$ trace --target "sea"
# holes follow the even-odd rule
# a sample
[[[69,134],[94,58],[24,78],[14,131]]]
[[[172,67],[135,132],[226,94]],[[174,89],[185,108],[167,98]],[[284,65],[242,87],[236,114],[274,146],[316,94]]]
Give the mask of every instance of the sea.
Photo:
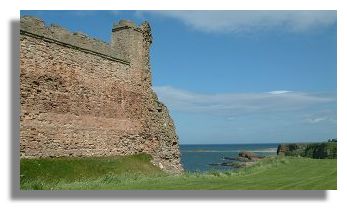
[[[181,156],[181,160],[184,170],[190,172],[200,172],[215,171],[236,170],[231,166],[222,166],[221,164],[226,162],[230,162],[230,159],[238,157],[239,152],[244,151],[249,151],[263,157],[270,156],[275,156],[277,152],[277,148],[278,144],[270,143],[266,144],[216,144],[190,145],[186,144],[180,145]]]

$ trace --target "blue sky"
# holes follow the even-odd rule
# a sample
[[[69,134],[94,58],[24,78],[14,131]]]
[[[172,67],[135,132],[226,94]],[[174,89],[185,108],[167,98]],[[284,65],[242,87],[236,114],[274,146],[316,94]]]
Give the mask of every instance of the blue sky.
[[[229,143],[253,143],[322,141],[336,136],[336,11],[330,11],[128,11],[21,11],[21,15],[32,15],[40,17],[48,24],[56,23],[73,31],[83,32],[93,37],[109,42],[111,37],[112,24],[120,19],[132,19],[138,24],[145,20],[149,21],[152,27],[153,41],[151,56],[153,87],[160,99],[167,105],[174,120],[181,144]]]

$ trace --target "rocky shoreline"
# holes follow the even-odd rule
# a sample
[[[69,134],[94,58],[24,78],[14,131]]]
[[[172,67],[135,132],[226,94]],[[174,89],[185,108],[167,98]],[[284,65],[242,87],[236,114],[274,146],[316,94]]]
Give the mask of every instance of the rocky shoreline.
[[[241,151],[238,155],[238,157],[225,157],[222,159],[226,161],[225,162],[219,163],[212,163],[208,165],[215,166],[227,166],[235,168],[241,168],[250,166],[254,165],[257,161],[264,158],[265,157],[259,156],[258,157],[255,153],[247,151]]]
[[[326,142],[316,143],[297,143],[283,144],[279,144],[277,148],[277,156],[288,156],[303,157],[317,159],[337,159],[337,139],[332,139]],[[246,167],[254,165],[257,161],[266,157],[262,156],[258,156],[256,153],[248,151],[240,151],[237,157],[223,157],[223,161],[219,163],[211,163],[207,165],[212,166],[220,166],[233,168],[237,169]]]

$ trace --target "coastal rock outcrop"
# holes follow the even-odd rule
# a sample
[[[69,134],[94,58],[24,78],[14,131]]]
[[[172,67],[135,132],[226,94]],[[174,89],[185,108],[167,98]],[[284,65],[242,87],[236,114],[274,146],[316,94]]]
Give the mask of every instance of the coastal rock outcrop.
[[[223,159],[227,161],[217,164],[216,163],[210,164],[209,165],[215,166],[219,165],[224,166],[229,166],[235,168],[241,168],[253,165],[257,162],[256,161],[261,159],[264,157],[260,157],[256,154],[252,152],[246,151],[241,151],[240,153],[239,151],[238,157],[224,157]]]
[[[255,153],[247,151],[243,151],[239,153],[239,157],[248,159],[249,160],[258,160],[259,158]]]

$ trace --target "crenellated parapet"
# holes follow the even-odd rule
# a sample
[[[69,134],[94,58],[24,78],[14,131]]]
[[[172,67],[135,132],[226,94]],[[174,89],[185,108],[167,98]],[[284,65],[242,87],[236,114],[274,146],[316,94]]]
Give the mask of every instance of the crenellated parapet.
[[[88,36],[80,32],[71,32],[64,28],[58,25],[54,24],[47,26],[45,25],[44,21],[32,16],[25,16],[21,18],[20,25],[20,33],[23,35],[34,37],[45,41],[50,42],[67,47],[82,51],[83,52],[94,54],[112,60],[127,64],[131,64],[124,53],[124,52],[117,50],[109,45],[108,43],[102,41]]]

